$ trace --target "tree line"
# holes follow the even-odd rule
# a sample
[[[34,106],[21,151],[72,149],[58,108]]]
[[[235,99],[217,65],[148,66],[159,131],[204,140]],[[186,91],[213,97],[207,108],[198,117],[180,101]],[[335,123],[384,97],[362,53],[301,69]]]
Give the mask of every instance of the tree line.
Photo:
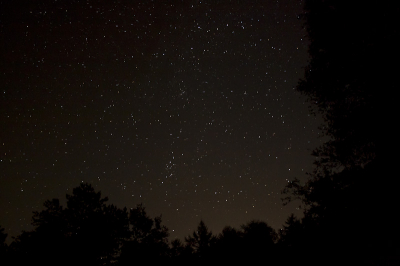
[[[150,218],[142,204],[130,209],[122,208],[107,204],[107,197],[102,198],[100,192],[96,192],[91,185],[82,183],[79,187],[74,188],[72,195],[67,195],[67,207],[60,206],[58,199],[49,200],[44,203],[45,209],[39,212],[34,212],[32,220],[35,229],[29,232],[23,231],[8,247],[5,243],[6,235],[2,227],[0,235],[1,245],[2,265],[25,265],[29,264],[50,265],[133,265],[143,261],[147,263],[200,264],[209,264],[215,262],[237,261],[264,256],[266,251],[273,257],[276,243],[279,237],[275,230],[262,221],[252,221],[237,229],[228,226],[218,235],[214,235],[207,227],[204,221],[200,221],[196,230],[182,241],[178,239],[169,242],[168,238],[169,234],[167,227],[163,225],[161,217]]]
[[[359,213],[352,213],[356,209],[342,210],[341,202],[330,203],[321,199],[321,204],[326,210],[308,208],[301,220],[293,215],[289,216],[282,229],[277,232],[265,222],[254,220],[242,225],[239,229],[227,226],[216,236],[207,227],[204,221],[200,221],[196,230],[182,241],[178,239],[169,242],[168,228],[162,224],[161,216],[153,218],[148,216],[142,204],[130,209],[107,204],[108,198],[104,197],[89,184],[83,183],[73,189],[72,195],[67,195],[67,208],[61,206],[58,199],[48,200],[44,203],[45,210],[33,212],[32,223],[35,227],[31,232],[24,231],[9,245],[4,244],[7,234],[0,228],[0,265],[131,265],[141,263],[179,265],[208,265],[242,263],[246,264],[262,262],[271,265],[291,265],[295,263],[306,263],[310,265],[338,265],[377,265],[381,258],[375,256],[388,252],[386,244],[369,228],[364,228],[359,219]],[[315,190],[329,188],[330,184],[325,186]],[[329,199],[334,193],[323,196]]]

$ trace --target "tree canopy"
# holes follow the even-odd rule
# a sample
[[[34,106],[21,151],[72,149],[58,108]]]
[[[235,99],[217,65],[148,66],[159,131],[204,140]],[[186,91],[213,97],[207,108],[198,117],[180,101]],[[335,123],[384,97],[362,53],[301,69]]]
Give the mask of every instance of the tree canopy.
[[[297,90],[308,96],[310,101],[317,110],[323,114],[326,122],[324,126],[325,133],[333,138],[314,153],[324,158],[318,162],[323,165],[347,167],[364,166],[378,156],[382,156],[383,126],[388,127],[382,120],[388,113],[388,99],[397,86],[394,80],[395,72],[391,60],[396,53],[397,47],[398,28],[395,19],[399,10],[398,4],[391,2],[379,3],[360,1],[309,1],[305,2],[304,20],[310,42],[309,50],[310,61],[305,73],[305,77],[298,83]]]
[[[162,224],[161,216],[150,219],[143,204],[139,204],[134,208],[120,208],[107,204],[108,198],[104,197],[89,184],[81,184],[73,189],[72,195],[66,195],[67,201],[67,207],[60,206],[59,198],[45,201],[43,211],[33,211],[32,222],[34,230],[22,232],[9,247],[3,243],[7,235],[0,227],[1,261],[2,265],[23,265],[27,264],[52,265],[129,265],[145,262],[151,264],[180,264],[185,265],[222,263],[255,260],[262,257],[265,252],[272,254],[278,236],[274,230],[264,222],[258,221],[252,221],[244,225],[238,230],[231,227],[226,227],[221,234],[214,236],[202,219],[194,232],[185,238],[185,244],[178,239],[168,242],[168,228]]]
[[[356,261],[363,257],[363,263],[376,263],[383,257],[395,254],[395,243],[399,236],[399,230],[396,226],[389,235],[381,231],[388,222],[396,219],[393,211],[397,206],[392,174],[385,169],[391,168],[390,137],[383,134],[393,129],[390,123],[384,123],[384,117],[390,115],[391,105],[390,96],[397,86],[394,80],[395,72],[391,61],[397,50],[398,28],[395,19],[399,11],[399,4],[392,2],[379,3],[355,1],[306,0],[303,17],[310,44],[309,48],[310,60],[303,79],[298,82],[297,90],[308,96],[313,112],[321,112],[326,122],[321,127],[330,139],[312,153],[317,157],[315,171],[309,175],[309,179],[303,184],[297,178],[289,183],[283,191],[286,203],[299,198],[304,209],[304,217],[300,221],[290,218],[280,235],[282,245],[294,247],[298,250],[315,250],[315,265],[323,256],[331,256],[333,250],[341,255],[331,259],[333,265],[346,256]]]
[[[132,262],[131,256],[133,252],[127,249],[139,246],[143,250],[150,251],[151,255],[159,256],[167,246],[168,229],[161,224],[161,217],[156,217],[154,220],[147,216],[144,207],[140,204],[135,208],[130,209],[129,215],[126,208],[121,209],[107,204],[108,198],[102,197],[100,192],[96,192],[90,184],[81,184],[73,190],[72,195],[67,195],[67,208],[61,206],[58,199],[49,200],[45,201],[43,211],[33,213],[32,224],[36,228],[30,232],[24,232],[16,238],[9,249],[9,259],[19,265],[36,262],[42,265],[53,265],[56,260],[58,265],[110,265],[118,259],[121,265],[125,262]]]

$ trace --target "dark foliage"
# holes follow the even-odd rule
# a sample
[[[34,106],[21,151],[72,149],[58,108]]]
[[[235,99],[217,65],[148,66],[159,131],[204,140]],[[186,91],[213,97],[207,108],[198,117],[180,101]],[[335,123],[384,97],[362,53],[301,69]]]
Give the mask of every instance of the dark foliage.
[[[137,263],[142,258],[146,258],[146,262],[153,264],[157,264],[169,260],[168,232],[168,228],[162,225],[161,224],[161,216],[153,219],[147,216],[145,209],[141,203],[136,208],[130,209],[129,217],[130,229],[129,237],[126,238],[121,249],[121,255],[119,258],[119,265],[131,265]]]
[[[266,256],[271,263],[275,258],[277,235],[275,231],[263,221],[252,221],[241,226],[240,230],[226,226],[219,236],[213,235],[204,222],[200,221],[199,225],[192,235],[186,236],[184,244],[177,239],[168,244],[168,229],[162,225],[161,216],[153,219],[148,216],[142,203],[128,212],[126,208],[120,209],[112,205],[106,205],[107,198],[102,198],[100,192],[95,192],[92,186],[86,184],[82,184],[74,189],[72,195],[67,195],[67,209],[61,206],[58,199],[49,200],[44,203],[45,210],[38,212],[34,212],[32,222],[35,227],[34,231],[24,232],[15,238],[9,249],[4,243],[2,246],[2,256],[0,262],[4,265],[24,265],[28,264],[49,265],[132,265],[145,262],[151,265],[165,264],[172,265],[211,265],[231,263],[255,263]],[[1,228],[0,233],[0,240],[4,242],[6,235]]]
[[[273,264],[277,258],[274,253],[277,251],[275,244],[278,236],[274,230],[264,222],[260,221],[252,221],[241,226],[240,230],[227,226],[223,230],[218,236],[214,236],[208,229],[204,221],[200,221],[196,231],[191,235],[185,238],[186,246],[178,245],[179,250],[181,251],[179,263],[183,264],[198,265],[210,265],[249,264],[256,264],[268,257],[268,263]]]
[[[243,236],[243,232],[232,227],[226,226],[219,235],[217,241],[216,249],[218,253],[218,262],[222,263],[226,263],[227,265],[239,263],[243,263],[245,257],[247,257],[243,250],[244,246]]]
[[[0,226],[0,257],[3,261],[7,261],[7,244],[5,242],[7,235],[4,231],[6,230]],[[1,263],[1,259],[0,261]]]
[[[67,195],[67,209],[60,206],[58,199],[49,200],[44,203],[45,210],[38,212],[34,212],[32,222],[36,229],[30,232],[24,232],[15,239],[8,251],[9,265],[24,265],[30,263],[41,265],[131,265],[144,258],[151,263],[158,263],[169,260],[168,229],[162,225],[161,217],[151,218],[147,216],[144,207],[140,204],[128,212],[126,208],[120,209],[113,205],[107,205],[108,198],[102,198],[100,192],[96,192],[90,184],[82,184],[74,189],[72,195]]]
[[[304,17],[310,43],[309,52],[311,60],[306,70],[304,79],[299,82],[297,89],[308,96],[310,100],[324,116],[326,121],[325,133],[333,138],[315,153],[324,159],[318,162],[322,165],[351,167],[356,166],[363,166],[378,156],[384,156],[382,149],[384,140],[382,132],[384,127],[387,133],[390,124],[384,124],[384,118],[388,115],[391,102],[389,98],[393,91],[398,87],[394,78],[398,69],[392,66],[393,57],[397,54],[399,34],[396,19],[400,6],[394,2],[379,3],[360,1],[306,1]]]
[[[43,265],[54,265],[55,260],[60,265],[99,265],[110,264],[116,257],[123,239],[128,236],[128,217],[126,209],[121,210],[112,205],[106,205],[107,198],[101,198],[100,192],[95,192],[92,186],[87,184],[82,184],[74,189],[72,195],[67,195],[67,209],[60,206],[58,198],[44,203],[45,210],[38,212],[34,212],[32,222],[36,229],[31,232],[24,232],[12,242],[10,253],[17,266],[29,263],[33,263]]]
[[[325,119],[324,131],[331,139],[313,153],[318,157],[315,170],[305,184],[301,184],[299,180],[295,180],[287,185],[284,191],[286,202],[300,198],[304,212],[304,218],[297,220],[290,216],[280,235],[280,246],[297,254],[307,254],[303,261],[310,265],[338,265],[387,265],[399,259],[399,246],[397,242],[400,233],[397,226],[390,228],[390,233],[381,230],[395,219],[395,211],[397,207],[396,191],[393,185],[393,175],[387,170],[391,167],[390,142],[390,132],[393,128],[390,123],[384,123],[384,117],[393,112],[393,103],[387,96],[398,87],[394,81],[395,71],[390,60],[397,54],[398,27],[395,19],[399,11],[399,5],[393,2],[379,3],[355,1],[314,1],[310,0],[305,3],[304,19],[310,41],[309,53],[311,60],[305,74],[305,78],[299,82],[297,89],[306,95]]]
[[[194,254],[200,258],[204,258],[210,256],[210,251],[213,247],[215,244],[216,239],[213,235],[211,231],[209,231],[207,226],[205,225],[204,221],[201,220],[197,228],[197,230],[193,232],[192,236],[189,235],[189,236],[185,238],[186,245],[192,250]]]

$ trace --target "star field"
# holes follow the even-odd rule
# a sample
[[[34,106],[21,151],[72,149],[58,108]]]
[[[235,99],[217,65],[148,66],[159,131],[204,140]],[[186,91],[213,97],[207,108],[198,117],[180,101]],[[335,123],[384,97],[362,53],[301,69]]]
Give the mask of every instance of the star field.
[[[215,232],[219,232],[226,225],[237,226],[252,219],[261,219],[278,229],[290,213],[301,214],[295,205],[282,206],[280,192],[288,181],[296,177],[305,180],[314,160],[310,154],[320,143],[318,127],[322,119],[309,115],[307,101],[294,89],[307,64],[307,43],[299,15],[302,11],[302,1],[48,1],[39,3],[30,1],[23,6],[11,3],[1,3],[1,41],[0,80],[1,88],[0,223],[13,237],[29,227],[32,211],[41,209],[45,199],[58,198],[65,202],[65,195],[82,182],[90,183],[113,203],[120,207],[133,207],[142,202],[151,216],[162,214],[164,224],[168,226],[172,238],[186,236],[202,219]]]

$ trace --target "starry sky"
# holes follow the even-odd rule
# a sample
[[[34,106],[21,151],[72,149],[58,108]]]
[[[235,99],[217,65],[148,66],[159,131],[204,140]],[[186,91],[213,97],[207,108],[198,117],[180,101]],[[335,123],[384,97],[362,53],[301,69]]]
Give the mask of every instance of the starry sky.
[[[213,233],[219,233],[225,225],[237,227],[253,219],[261,219],[276,229],[280,228],[290,213],[302,215],[296,204],[282,205],[280,192],[288,181],[296,177],[304,181],[313,168],[311,151],[321,144],[319,126],[323,119],[309,114],[308,101],[294,89],[308,62],[306,31],[299,16],[304,5],[300,0],[230,1],[173,0],[169,1],[47,0],[43,1],[1,1],[0,6],[0,82],[1,86],[0,119],[0,223],[10,236],[16,236],[23,230],[30,230],[32,211],[41,210],[44,200],[58,198],[65,204],[65,196],[82,182],[88,182],[119,207],[133,207],[142,202],[151,217],[162,214],[163,223],[170,229],[170,239],[188,236],[202,218]]]

